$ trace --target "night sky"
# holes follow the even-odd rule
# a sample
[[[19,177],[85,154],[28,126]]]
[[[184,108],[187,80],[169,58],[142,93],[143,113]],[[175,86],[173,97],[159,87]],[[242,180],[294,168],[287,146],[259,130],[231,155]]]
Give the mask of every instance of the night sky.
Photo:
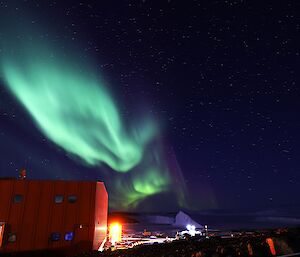
[[[146,130],[148,120],[156,124],[155,135],[146,143],[138,141],[143,153],[142,161],[123,172],[118,172],[106,162],[89,163],[82,157],[67,150],[44,133],[30,112],[10,90],[2,68],[0,74],[0,176],[5,177],[16,177],[20,168],[27,169],[29,179],[54,179],[103,180],[112,196],[110,208],[126,210],[175,210],[182,208],[193,210],[211,209],[276,208],[283,209],[293,206],[299,206],[300,171],[299,166],[300,157],[299,76],[300,7],[298,1],[152,1],[148,0],[126,1],[21,1],[0,1],[0,61],[2,67],[7,65],[7,53],[14,51],[14,60],[28,75],[25,63],[32,59],[22,52],[26,41],[35,41],[34,37],[50,45],[65,57],[72,53],[79,73],[74,72],[75,79],[88,62],[93,66],[92,70],[102,78],[127,132],[122,132],[120,138],[133,136],[128,132],[130,127],[139,127],[142,132]],[[140,187],[147,191],[134,206],[130,205],[118,207],[118,193],[121,198],[137,189],[132,183],[137,176]],[[84,130],[96,125],[77,118],[75,114],[72,123]],[[34,75],[29,82],[34,80],[39,87],[39,77],[55,91],[52,81],[43,75]],[[31,47],[30,52],[37,61],[42,48]],[[146,169],[155,164],[159,171],[148,177]],[[72,103],[60,99],[60,105],[64,108],[72,108]],[[91,99],[92,106],[96,111],[102,103]],[[83,82],[87,93],[91,84]],[[55,108],[45,101],[45,109]],[[89,101],[89,97],[83,97],[81,101]],[[10,46],[19,41],[21,46]],[[67,92],[71,94],[72,82]],[[70,114],[64,118],[69,122]],[[151,191],[153,185],[157,193]],[[123,182],[116,182],[120,177]],[[151,188],[146,186],[149,181]]]

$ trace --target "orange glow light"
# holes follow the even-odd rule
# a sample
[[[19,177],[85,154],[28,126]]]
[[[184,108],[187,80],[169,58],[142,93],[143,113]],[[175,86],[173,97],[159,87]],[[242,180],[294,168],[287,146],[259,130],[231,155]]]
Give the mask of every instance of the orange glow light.
[[[4,232],[4,225],[5,227],[4,223],[1,223],[0,226],[0,249],[2,246]]]
[[[276,251],[274,246],[274,242],[273,242],[272,238],[267,238],[266,241],[269,246],[270,250],[270,251],[273,256],[276,255]]]
[[[111,223],[109,227],[109,237],[110,241],[112,244],[113,246],[116,242],[120,242],[122,239],[122,225],[118,223],[114,222],[116,223]]]

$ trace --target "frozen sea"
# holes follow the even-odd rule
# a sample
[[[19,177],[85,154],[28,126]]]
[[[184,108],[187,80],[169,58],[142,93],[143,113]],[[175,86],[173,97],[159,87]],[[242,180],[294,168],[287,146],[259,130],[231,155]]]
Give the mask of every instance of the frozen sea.
[[[185,212],[195,221],[202,225],[208,225],[209,229],[225,231],[230,230],[250,230],[287,227],[300,227],[300,208],[289,208],[291,209],[279,210],[272,209],[264,210],[243,211],[214,210],[195,212],[192,213],[187,211]],[[156,213],[152,214],[146,213],[133,213],[129,214],[127,213],[126,215],[137,222],[125,223],[124,226],[124,231],[131,233],[140,233],[144,231],[144,229],[154,232],[165,232],[166,234],[173,235],[176,231],[184,229],[183,227],[179,227],[172,224],[177,213]]]

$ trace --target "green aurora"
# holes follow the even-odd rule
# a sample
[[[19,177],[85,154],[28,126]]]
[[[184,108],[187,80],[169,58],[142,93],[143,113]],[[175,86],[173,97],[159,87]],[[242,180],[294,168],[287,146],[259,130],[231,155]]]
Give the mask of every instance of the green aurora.
[[[80,160],[87,166],[96,167],[106,165],[116,172],[107,178],[106,182],[112,195],[110,205],[119,209],[126,209],[137,206],[142,200],[151,195],[170,190],[171,183],[171,176],[167,167],[158,160],[144,161],[149,153],[145,150],[148,144],[155,139],[158,133],[156,125],[150,118],[140,122],[144,127],[139,127],[134,124],[125,125],[120,116],[117,106],[103,81],[94,70],[92,63],[86,60],[82,61],[73,51],[71,56],[44,41],[40,40],[37,33],[30,33],[30,41],[13,37],[5,43],[4,51],[1,55],[1,76],[5,85],[16,99],[24,106],[34,121],[36,125],[45,136],[68,153]]]
[[[164,192],[169,190],[169,185],[168,181],[170,181],[169,173],[153,168],[147,170],[144,172],[135,173],[131,174],[125,174],[130,177],[125,177],[119,176],[114,179],[113,187],[119,190],[114,192],[110,195],[110,206],[118,210],[122,209],[125,210],[129,208],[127,207],[133,208],[137,207],[140,202],[149,196],[159,193]]]
[[[41,130],[48,138],[68,152],[78,157],[90,165],[97,165],[102,162],[106,164],[116,171],[125,172],[137,165],[141,159],[143,152],[143,146],[153,133],[153,129],[143,130],[143,133],[137,130],[130,136],[125,130],[122,123],[117,109],[112,99],[101,81],[76,70],[71,68],[71,64],[55,61],[35,60],[29,59],[29,62],[21,65],[8,61],[3,66],[3,70],[6,83],[11,91],[29,112],[36,123]]]

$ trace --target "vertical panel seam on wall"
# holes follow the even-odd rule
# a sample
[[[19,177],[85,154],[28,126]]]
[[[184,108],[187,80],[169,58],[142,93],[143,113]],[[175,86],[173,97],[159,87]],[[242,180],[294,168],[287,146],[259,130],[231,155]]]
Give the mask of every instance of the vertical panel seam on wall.
[[[55,190],[55,183],[51,182],[49,182],[51,190],[50,188],[50,197],[51,195],[50,201],[49,212],[47,222],[47,227],[46,232],[48,236],[47,246],[50,247],[49,243],[49,239],[51,231],[50,230],[52,223],[52,217],[53,207],[55,195],[54,196]],[[51,243],[51,249],[53,245]],[[51,241],[51,238],[50,239]]]
[[[94,193],[95,197],[93,203],[93,208],[94,212],[93,217],[94,230],[91,237],[92,237],[93,246],[94,248],[94,244],[95,236],[99,236],[97,235],[96,234],[95,228],[98,224],[98,223],[96,224],[99,215],[98,210],[96,214],[96,205],[98,197],[98,185],[96,180],[95,184]]]
[[[6,222],[9,222],[9,219],[12,206],[13,202],[14,192],[15,185],[15,181],[13,180],[11,184],[10,192],[11,194],[10,193],[9,204],[9,209],[6,215]]]
[[[27,200],[28,192],[28,187],[29,182],[25,180],[23,184],[25,184],[25,190],[23,191],[24,193],[24,199],[22,199],[21,212],[21,214],[19,214],[18,221],[18,230],[19,236],[17,236],[17,247],[20,251],[20,241],[21,243],[23,229],[24,219],[25,214],[24,214],[26,210],[25,204]]]
[[[10,223],[9,225],[11,215],[11,211],[13,203],[15,188],[15,180],[12,180],[11,193],[9,201],[10,205],[9,203],[9,209],[7,213],[7,221],[9,228],[11,225]],[[14,231],[9,231],[12,232]]]
[[[76,182],[76,188],[75,193],[76,191],[77,200],[75,204],[75,215],[73,227],[74,238],[75,238],[76,238],[76,234],[75,234],[77,229],[76,228],[76,224],[78,223],[78,219],[79,207],[80,207],[79,202],[81,198],[80,197],[80,186],[79,182]],[[75,244],[74,243],[74,239],[71,242],[71,245]]]
[[[78,235],[79,216],[80,208],[81,207],[82,199],[81,195],[82,185],[81,187],[78,181],[77,184],[78,199],[76,211],[75,218],[74,231],[74,235],[75,241],[77,236],[75,233],[77,232]]]
[[[95,184],[96,186],[94,187],[93,185],[93,191],[92,191],[94,195],[93,202],[93,206],[92,204],[93,208],[92,219],[94,231],[91,231],[89,236],[91,237],[92,243],[92,250],[94,246],[95,233],[96,219],[96,206],[95,202],[96,204],[97,194],[97,181]]]
[[[90,237],[90,221],[91,213],[90,215],[91,207],[91,191],[92,187],[90,182],[89,185],[89,195],[88,195],[90,199],[89,198],[88,217],[88,237]]]
[[[92,216],[91,210],[93,201],[93,187],[94,183],[90,182],[89,181],[90,187],[90,191],[89,198],[90,196],[89,211],[89,229],[88,234],[89,240],[91,240],[92,228],[93,227],[91,222]],[[93,243],[93,240],[92,241]]]
[[[34,249],[36,248],[35,241],[36,243],[36,235],[38,223],[38,218],[40,211],[41,202],[42,188],[42,181],[38,181],[38,186],[39,192],[37,200],[38,203],[36,207],[35,215],[34,220],[35,222],[32,234],[31,246],[33,250]]]
[[[65,222],[64,222],[66,219],[66,212],[68,205],[68,201],[67,197],[68,193],[67,181],[64,181],[64,191],[63,198],[64,196],[63,206],[63,210],[60,226],[59,226],[61,230],[62,239],[60,243],[60,246],[64,246],[65,242],[64,240],[65,228],[65,224],[64,226]]]

